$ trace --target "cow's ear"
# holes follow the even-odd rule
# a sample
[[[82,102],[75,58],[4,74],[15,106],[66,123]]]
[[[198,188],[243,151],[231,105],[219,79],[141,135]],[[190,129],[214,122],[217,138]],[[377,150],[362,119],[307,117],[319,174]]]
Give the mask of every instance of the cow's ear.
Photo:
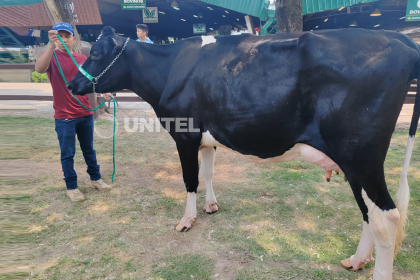
[[[119,53],[121,50],[123,46],[123,38],[117,35],[115,31],[112,27],[107,26],[103,28],[101,38],[102,36],[105,37],[103,38],[108,40],[108,45],[110,46],[109,50],[108,48],[105,51],[105,53],[108,53],[108,51],[110,52],[112,49],[112,53]]]
[[[112,27],[108,26],[107,26],[103,28],[102,31],[102,35],[105,37],[112,37],[116,35],[115,31]]]
[[[123,46],[123,42],[122,37],[118,36],[113,36],[115,37],[112,37],[113,42],[115,46],[113,52],[115,53],[119,53],[121,50]]]

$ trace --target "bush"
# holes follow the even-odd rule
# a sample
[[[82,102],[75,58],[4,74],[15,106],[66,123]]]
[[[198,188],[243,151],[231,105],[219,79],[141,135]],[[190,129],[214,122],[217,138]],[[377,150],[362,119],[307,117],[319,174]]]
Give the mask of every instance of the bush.
[[[31,74],[32,81],[33,80],[35,83],[46,82],[48,81],[48,77],[46,73],[44,73],[42,74],[35,71]]]

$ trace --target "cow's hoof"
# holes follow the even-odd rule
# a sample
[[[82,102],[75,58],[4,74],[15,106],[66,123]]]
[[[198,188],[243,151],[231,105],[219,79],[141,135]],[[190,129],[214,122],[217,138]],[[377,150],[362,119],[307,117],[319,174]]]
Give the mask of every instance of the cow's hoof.
[[[344,268],[350,271],[359,271],[363,269],[366,264],[370,262],[370,260],[367,261],[367,260],[364,261],[359,263],[357,266],[354,266],[350,264],[350,259],[344,259],[346,260],[341,260],[340,263]]]
[[[175,230],[179,232],[186,232],[190,229],[192,225],[195,220],[194,218],[189,219],[185,218],[182,218],[180,222],[176,225]]]
[[[204,211],[208,214],[213,214],[217,212],[218,210],[218,205],[217,207],[218,203],[217,202],[211,203],[206,202],[204,209]]]
[[[346,260],[341,260],[340,263],[346,270],[353,271],[358,271],[362,269],[363,268],[357,268],[353,267],[350,263],[350,259],[344,259]]]
[[[326,181],[329,182],[330,182],[332,174],[332,171],[326,171]]]

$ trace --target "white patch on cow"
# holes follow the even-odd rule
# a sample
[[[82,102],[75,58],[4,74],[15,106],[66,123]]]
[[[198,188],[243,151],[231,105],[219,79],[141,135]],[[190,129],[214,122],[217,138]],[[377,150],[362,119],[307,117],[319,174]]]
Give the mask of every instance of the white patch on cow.
[[[207,132],[203,133],[202,134],[201,147],[213,147],[217,146],[226,148],[226,147],[222,145],[218,142],[215,139],[208,130]]]
[[[276,157],[263,159],[256,156],[250,155],[242,155],[245,160],[258,163],[273,163],[288,162],[300,157],[310,163],[322,168],[326,171],[342,171],[337,164],[322,152],[308,145],[299,143],[294,146],[289,150],[282,155]],[[221,147],[228,149],[228,148],[219,143],[211,134],[209,131],[202,134],[202,138],[201,147],[212,147],[216,146]],[[236,153],[238,152],[232,151]]]
[[[414,136],[409,136],[407,144],[405,158],[403,168],[401,175],[406,177],[408,173],[408,170],[410,162],[413,149],[414,142],[415,138]]]
[[[195,221],[196,215],[196,198],[197,194],[188,192],[187,195],[187,203],[185,211],[184,216],[179,223],[176,228],[179,231],[183,230],[184,227],[188,229],[193,225],[191,224]]]
[[[201,36],[202,40],[202,47],[204,47],[204,46],[209,44],[216,43],[217,40],[216,40],[214,36]]]
[[[374,242],[368,223],[364,221],[363,224],[363,230],[362,232],[360,241],[356,251],[355,255],[351,256],[349,260],[351,265],[352,265],[354,270],[358,270],[362,268],[368,263],[373,260],[372,254],[373,250]]]
[[[400,176],[399,188],[396,194],[396,206],[399,211],[400,215],[400,219],[397,231],[396,248],[397,251],[401,247],[404,236],[404,228],[406,223],[407,217],[407,213],[410,197],[410,191],[407,178],[408,171],[412,153],[413,149],[414,142],[415,136],[409,136],[407,144],[405,158],[404,162],[403,169]]]
[[[189,218],[196,218],[196,198],[197,194],[193,192],[192,193],[188,192],[187,195],[187,204],[185,213],[184,217]]]
[[[205,209],[207,213],[215,212],[218,210],[216,198],[213,189],[213,185],[212,185],[214,170],[215,153],[214,147],[207,147],[200,150],[202,155],[200,172],[205,181],[206,187],[206,198]]]
[[[388,211],[381,210],[368,196],[365,190],[362,188],[362,197],[368,209],[369,225],[370,232],[373,236],[376,250],[376,258],[373,279],[392,279],[392,273],[397,227],[400,215],[397,209],[393,209]]]

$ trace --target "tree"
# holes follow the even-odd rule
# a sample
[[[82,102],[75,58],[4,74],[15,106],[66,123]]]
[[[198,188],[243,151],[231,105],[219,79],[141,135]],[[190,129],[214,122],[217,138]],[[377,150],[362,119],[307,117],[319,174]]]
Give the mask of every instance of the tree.
[[[303,31],[302,0],[277,0],[276,3],[277,27],[277,32],[282,33],[299,32]]]
[[[52,25],[54,25],[59,22],[65,22],[70,23],[73,27],[75,35],[77,39],[73,47],[73,51],[78,52],[76,53],[81,53],[82,48],[80,43],[79,38],[78,32],[76,28],[73,15],[70,9],[69,1],[65,0],[43,0],[43,2]]]

